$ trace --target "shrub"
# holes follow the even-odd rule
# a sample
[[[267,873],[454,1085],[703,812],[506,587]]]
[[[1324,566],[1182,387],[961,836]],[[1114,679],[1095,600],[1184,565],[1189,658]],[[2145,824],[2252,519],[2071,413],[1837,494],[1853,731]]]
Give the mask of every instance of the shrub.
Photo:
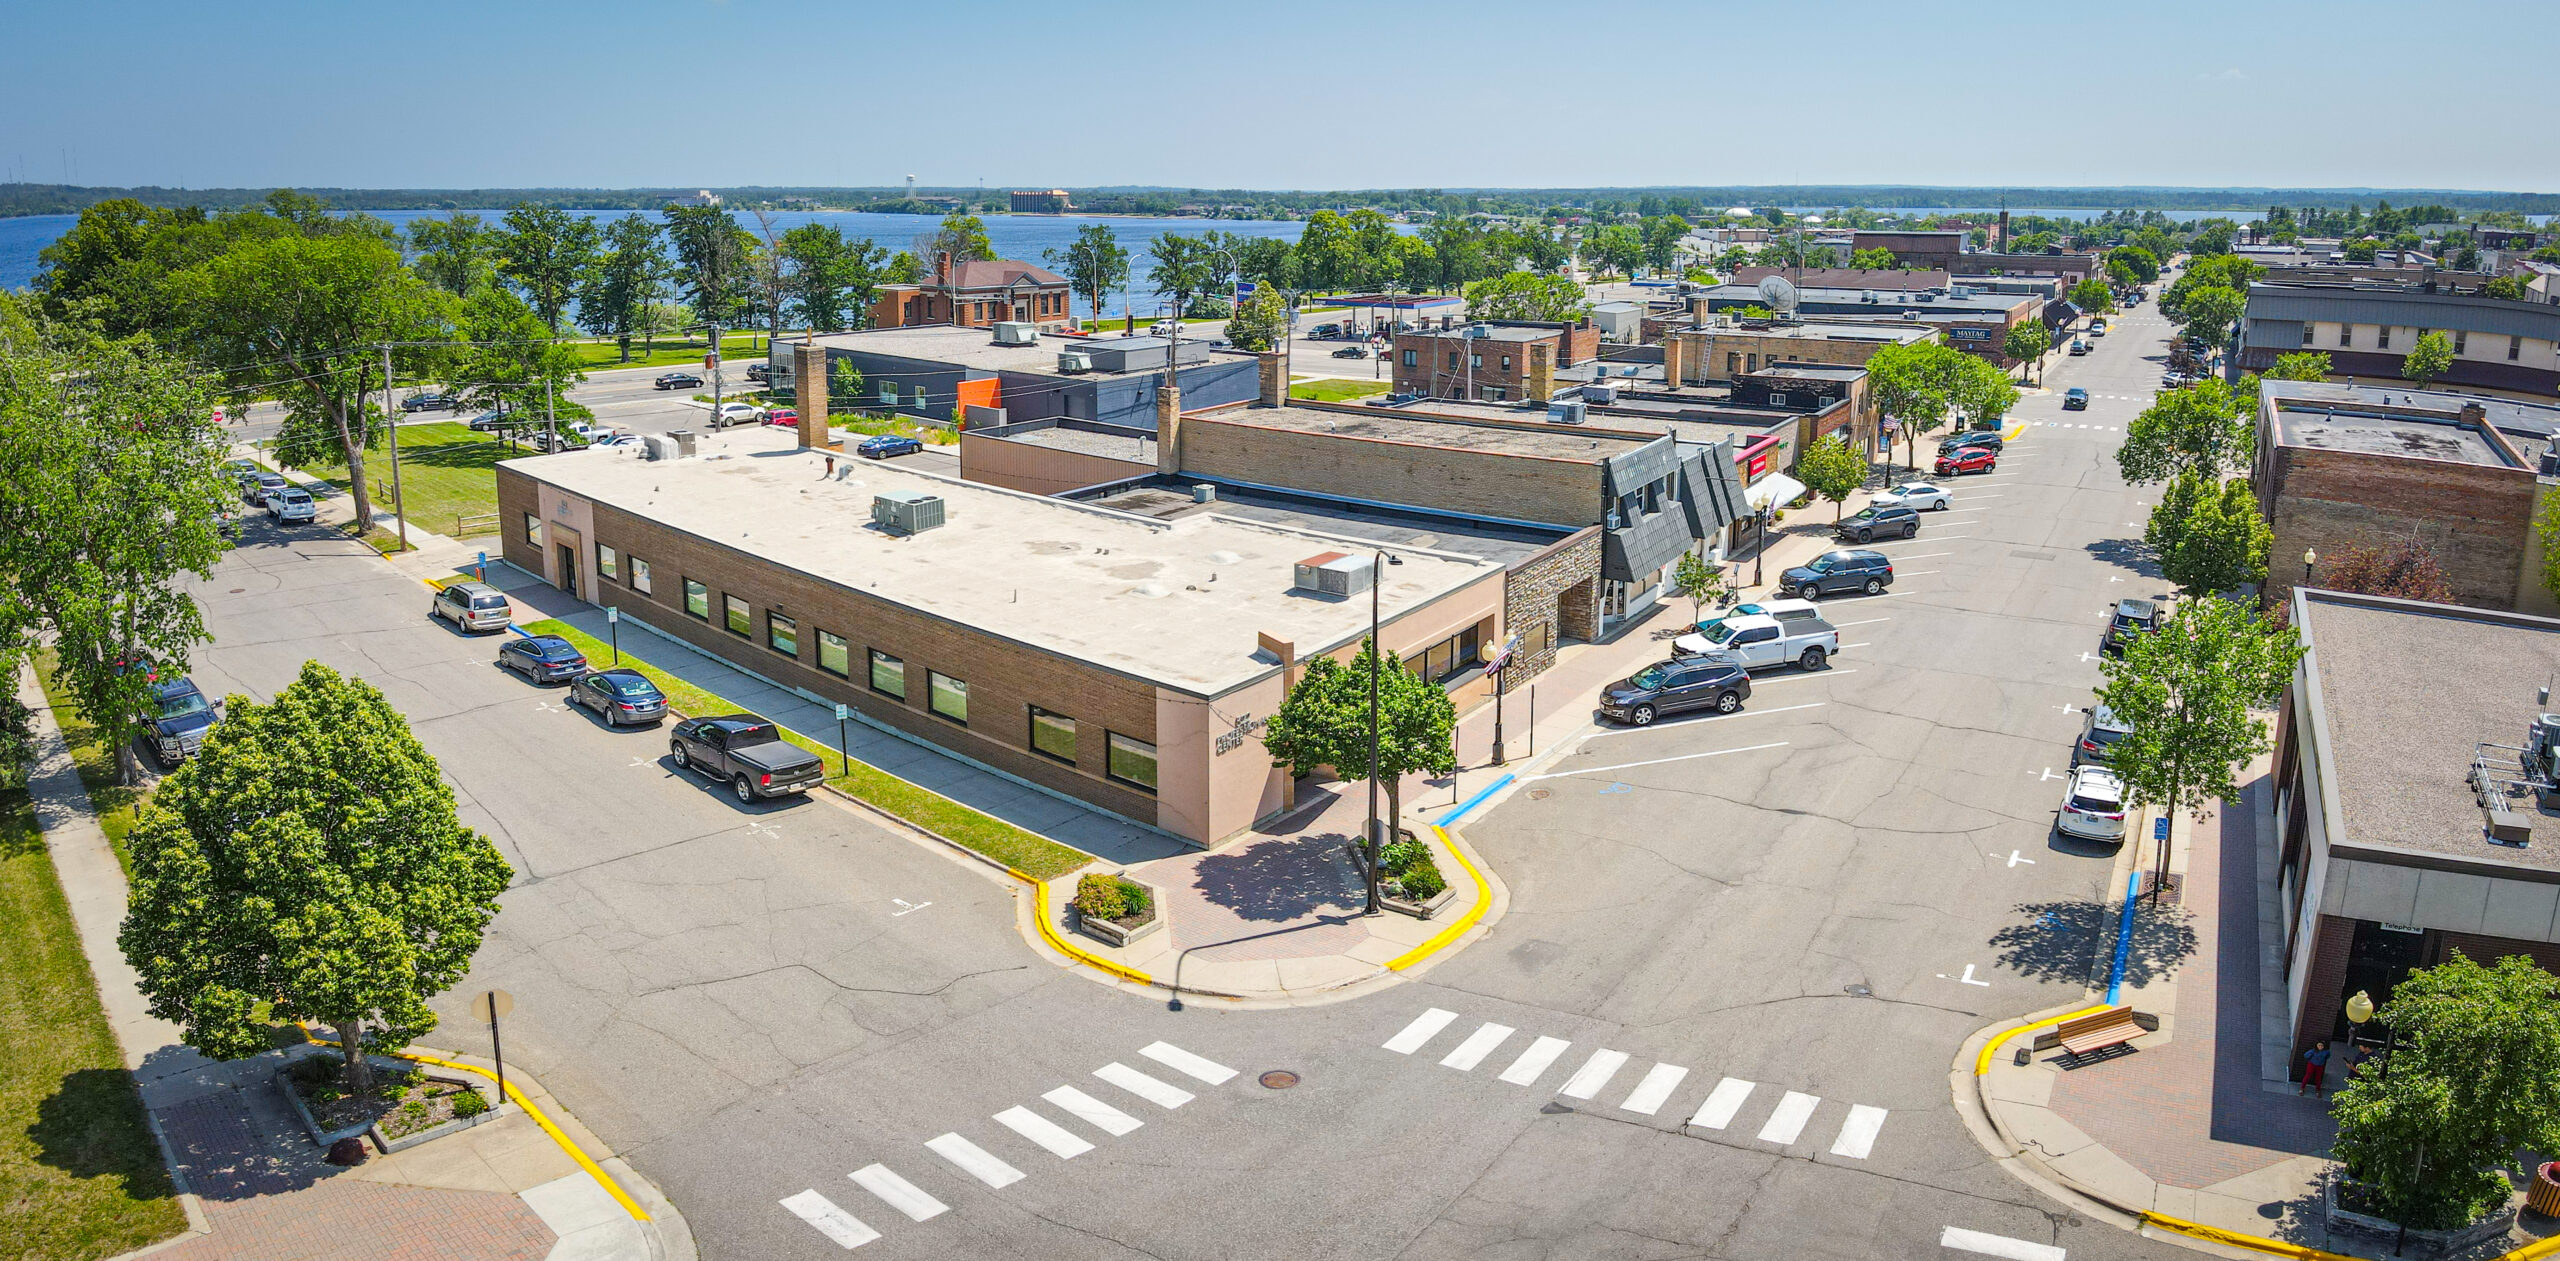
[[[1144,919],[1148,913],[1151,905],[1150,893],[1144,886],[1123,880],[1119,882],[1121,892],[1126,908],[1125,914],[1128,919]]]
[[[1428,847],[1418,840],[1395,842],[1384,847],[1381,852],[1381,866],[1383,874],[1398,875],[1417,864],[1429,864],[1431,859]]]
[[[423,1100],[414,1099],[403,1103],[397,1111],[401,1119],[413,1125],[424,1121],[429,1113],[429,1105]]]
[[[466,1088],[452,1095],[452,1109],[455,1116],[461,1118],[474,1117],[490,1111],[492,1106],[486,1097],[477,1089]]]
[[[1129,913],[1124,882],[1115,876],[1103,873],[1090,873],[1081,877],[1073,904],[1084,917],[1093,919],[1118,920]]]
[[[1446,880],[1432,861],[1426,856],[1418,863],[1400,872],[1398,879],[1408,899],[1419,902],[1435,897],[1446,888]]]

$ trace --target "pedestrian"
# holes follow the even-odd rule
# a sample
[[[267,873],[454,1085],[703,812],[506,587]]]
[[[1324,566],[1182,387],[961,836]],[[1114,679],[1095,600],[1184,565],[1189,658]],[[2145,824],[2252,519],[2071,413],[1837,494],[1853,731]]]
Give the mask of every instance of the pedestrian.
[[[2297,1091],[2298,1096],[2308,1090],[2317,1098],[2325,1098],[2325,1068],[2331,1054],[2329,1046],[2324,1042],[2307,1051],[2303,1060],[2305,1065]]]

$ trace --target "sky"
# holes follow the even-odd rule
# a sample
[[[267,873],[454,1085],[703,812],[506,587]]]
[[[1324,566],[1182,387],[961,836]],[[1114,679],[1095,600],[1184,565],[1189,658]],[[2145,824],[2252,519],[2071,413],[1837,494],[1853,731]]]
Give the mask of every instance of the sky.
[[[0,11],[12,51],[0,76],[0,178],[95,185],[403,187],[882,186],[1151,186],[1282,189],[1800,184],[2111,185],[2560,189],[2548,127],[2560,81],[2533,68],[2560,33],[2560,6],[2541,0],[2386,3],[2275,0],[1969,8],[1885,0],[1315,4],[774,0],[557,0],[207,4],[200,0],[14,1]]]

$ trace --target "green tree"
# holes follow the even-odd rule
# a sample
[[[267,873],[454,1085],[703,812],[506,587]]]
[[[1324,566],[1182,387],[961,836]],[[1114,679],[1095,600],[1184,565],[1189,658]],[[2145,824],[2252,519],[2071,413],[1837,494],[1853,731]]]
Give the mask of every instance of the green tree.
[[[2145,526],[2144,542],[2156,556],[2165,556],[2177,548],[2200,506],[2206,499],[2219,494],[2219,480],[2209,474],[2188,470],[2173,475],[2163,488],[2160,500],[2152,509]]]
[[[179,1024],[185,1044],[217,1059],[237,1059],[269,1049],[268,1021],[317,1020],[334,1028],[346,1052],[348,1086],[361,1096],[371,1088],[363,1047],[395,1051],[436,1026],[426,1001],[462,979],[513,872],[489,838],[460,824],[453,791],[395,708],[371,685],[308,661],[295,681],[264,706],[237,696],[199,755],[164,782],[129,837],[134,879],[119,942],[156,1017]]]
[[[1104,224],[1088,224],[1079,228],[1073,242],[1062,250],[1052,249],[1044,254],[1045,260],[1060,268],[1073,293],[1087,300],[1091,319],[1099,320],[1105,299],[1121,291],[1130,278],[1130,254],[1118,241],[1112,228]]]
[[[1798,456],[1796,474],[1806,487],[1835,504],[1835,523],[1841,519],[1847,497],[1864,485],[1869,471],[1865,456],[1853,446],[1845,435],[1834,434],[1803,450]]]
[[[2152,250],[2137,244],[2121,246],[2108,252],[2107,258],[2111,272],[2119,262],[2123,264],[2132,284],[2148,284],[2156,280],[2160,273],[2160,256]]]
[[[467,408],[502,410],[514,418],[504,427],[511,433],[542,430],[548,421],[590,420],[593,412],[568,397],[570,388],[585,379],[582,362],[574,348],[548,338],[538,313],[513,294],[495,288],[482,290],[463,302],[459,331],[467,344],[450,356],[444,378],[455,396]]]
[[[2091,314],[2105,314],[2115,310],[2112,292],[2106,282],[2093,275],[2076,282],[2069,291],[2069,301],[2083,312]]]
[[[1898,261],[1890,249],[1879,247],[1853,250],[1848,262],[1849,267],[1859,270],[1891,270],[1898,267]]]
[[[1196,238],[1171,232],[1160,233],[1149,247],[1147,280],[1153,291],[1168,298],[1175,318],[1188,316],[1193,298],[1214,289],[1212,269],[1207,257],[1208,247]]]
[[[1267,283],[1258,285],[1248,300],[1238,307],[1226,324],[1226,338],[1237,349],[1258,352],[1274,349],[1284,337],[1287,314],[1279,289]]]
[[[1273,715],[1262,737],[1275,767],[1285,767],[1299,779],[1329,768],[1344,779],[1374,778],[1388,799],[1390,832],[1400,831],[1402,780],[1409,775],[1454,773],[1454,707],[1437,683],[1421,678],[1392,657],[1381,663],[1372,641],[1364,641],[1361,651],[1347,666],[1329,657],[1316,657]],[[1369,696],[1374,674],[1378,697],[1377,758],[1373,768],[1370,756]]]
[[[2050,334],[2040,319],[2028,319],[2011,326],[2004,338],[2003,353],[2020,363],[2022,380],[2031,366],[2039,375],[2044,358],[2049,352],[2052,344]]]
[[[1594,231],[1584,242],[1585,257],[1598,265],[1598,270],[1631,277],[1644,259],[1644,240],[1636,228],[1622,224],[1609,224]]]
[[[1928,341],[1882,348],[1871,357],[1867,365],[1871,394],[1881,414],[1893,419],[1905,437],[1915,461],[1917,438],[1942,426],[1957,404],[1961,376],[1968,371],[1963,362],[1971,357],[1939,342]]]
[[[1970,429],[1994,429],[2019,399],[2019,391],[2004,371],[1981,357],[1956,352],[1954,387],[1950,395],[1951,404]]]
[[[1312,290],[1331,291],[1355,284],[1363,268],[1358,240],[1351,225],[1339,214],[1330,210],[1319,210],[1310,214],[1295,247],[1302,279]]]
[[[2126,440],[2117,451],[2118,468],[2126,481],[2139,485],[2166,481],[2183,472],[2196,471],[2217,479],[2227,470],[2248,466],[2254,445],[2254,417],[2244,414],[2244,398],[2218,379],[2208,378],[2189,386],[2164,392],[2127,426]]]
[[[676,270],[688,304],[699,319],[707,323],[730,324],[739,308],[741,291],[750,279],[748,264],[756,243],[732,215],[717,206],[681,206],[670,204],[661,211],[665,231],[677,260]]]
[[[928,275],[938,275],[940,264],[946,260],[954,266],[961,263],[994,259],[995,255],[981,219],[976,216],[955,212],[945,217],[935,230],[917,238],[914,252]]]
[[[812,223],[793,228],[779,236],[776,253],[781,263],[781,290],[792,318],[804,327],[828,334],[861,324],[875,295],[887,251],[866,238],[847,238],[837,225]]]
[[[2296,381],[2320,381],[2326,379],[2332,369],[2330,355],[2324,351],[2305,351],[2280,355],[2274,365],[2264,375],[2265,379]]]
[[[431,285],[460,297],[494,282],[501,256],[501,233],[472,212],[454,211],[446,219],[422,218],[409,224],[407,247],[417,273]]]
[[[1469,282],[1493,273],[1486,233],[1470,220],[1463,218],[1441,217],[1424,226],[1420,234],[1423,240],[1430,245],[1436,270],[1434,289],[1440,292],[1456,292]]]
[[[1641,226],[1643,263],[1657,276],[1671,272],[1677,262],[1680,244],[1692,227],[1689,221],[1677,215],[1664,215],[1644,219]]]
[[[2492,278],[2483,287],[2483,295],[2492,298],[2513,301],[2525,301],[2530,299],[2530,292],[2526,283],[2521,277],[2511,275]]]
[[[2215,485],[2198,487],[2186,518],[2159,531],[2168,544],[2158,552],[2162,575],[2191,596],[2206,596],[2265,582],[2273,529],[2260,514],[2252,489],[2245,480],[2235,478]]]
[[[2331,1107],[2338,1124],[2333,1152],[2351,1177],[2375,1196],[2382,1216],[2418,1229],[2459,1229],[2504,1204],[2514,1192],[2503,1171],[2521,1150],[2545,1152],[2560,1148],[2560,981],[2521,955],[2510,955],[2485,968],[2457,950],[2445,963],[2414,971],[2395,985],[2375,1018],[2392,1029],[2395,1041],[2386,1073],[2358,1072]]]
[[[1469,284],[1465,293],[1469,320],[1573,321],[1588,315],[1590,306],[1581,285],[1563,276],[1514,271]]]
[[[593,221],[557,208],[521,202],[506,213],[496,239],[499,273],[517,285],[553,336],[559,333],[561,317],[581,280],[595,263],[598,235]]]
[[[620,359],[629,361],[631,337],[636,333],[645,337],[647,348],[653,351],[655,330],[648,316],[649,308],[661,293],[671,270],[657,224],[634,214],[618,217],[602,229],[597,259],[583,280],[578,299],[581,320],[591,332],[616,337]]]
[[[1721,602],[1731,594],[1722,567],[1708,562],[1695,552],[1684,552],[1673,570],[1673,588],[1676,594],[1693,602],[1693,622],[1702,620],[1704,603]]]
[[[2449,371],[2453,365],[2454,356],[2450,340],[2441,330],[2426,330],[2419,335],[2402,361],[2401,376],[2423,388]]]
[[[33,283],[41,313],[52,321],[87,325],[112,338],[163,329],[167,322],[166,278],[175,270],[220,247],[222,232],[201,209],[173,210],[148,207],[131,197],[101,201],[82,210],[76,223],[38,254],[40,269]]]

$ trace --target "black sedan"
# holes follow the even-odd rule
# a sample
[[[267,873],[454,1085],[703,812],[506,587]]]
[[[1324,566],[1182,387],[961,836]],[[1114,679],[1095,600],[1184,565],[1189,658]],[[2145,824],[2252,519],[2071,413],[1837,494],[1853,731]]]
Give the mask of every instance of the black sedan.
[[[567,683],[587,672],[587,660],[576,647],[564,638],[552,635],[521,637],[504,645],[497,658],[497,664],[522,674],[530,681],[537,683]]]
[[[1996,452],[2002,451],[2006,442],[1998,429],[1978,429],[1965,431],[1940,440],[1940,450],[1942,454],[1965,448],[1987,449]]]
[[[433,393],[414,395],[404,400],[401,405],[403,411],[411,413],[426,411],[449,411],[454,409],[456,401],[447,396]]]
[[[1332,358],[1363,359],[1369,357],[1366,348],[1358,345],[1346,345],[1332,352]]]
[[[699,376],[686,372],[674,372],[659,376],[653,381],[654,389],[662,391],[683,388],[700,388],[705,383]]]
[[[581,674],[571,685],[569,700],[592,710],[610,726],[629,725],[654,725],[667,714],[667,697],[645,676],[625,667]]]

